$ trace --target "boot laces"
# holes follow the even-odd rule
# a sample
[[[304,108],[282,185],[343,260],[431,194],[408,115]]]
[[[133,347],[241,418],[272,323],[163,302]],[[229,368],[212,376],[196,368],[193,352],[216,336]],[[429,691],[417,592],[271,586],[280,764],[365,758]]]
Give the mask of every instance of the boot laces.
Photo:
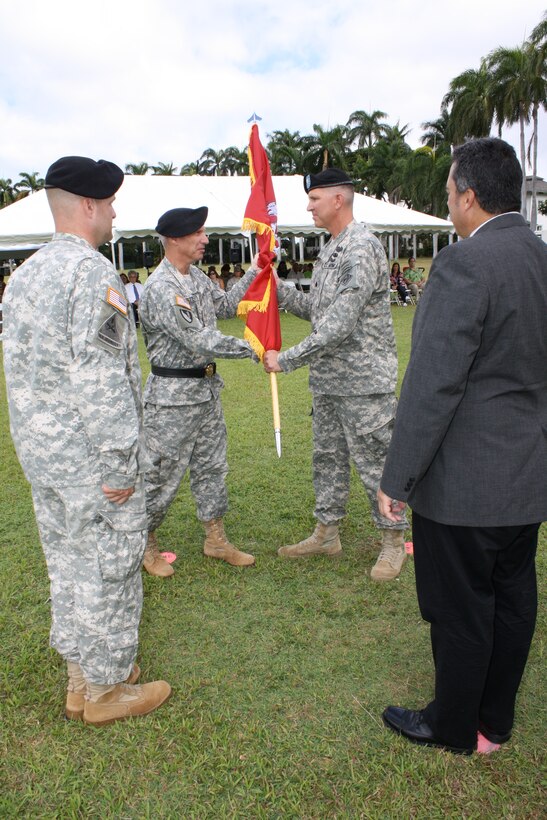
[[[378,558],[378,563],[384,561],[390,565],[391,567],[395,568],[401,557],[401,551],[395,547],[391,546],[384,546],[381,550],[380,554]]]

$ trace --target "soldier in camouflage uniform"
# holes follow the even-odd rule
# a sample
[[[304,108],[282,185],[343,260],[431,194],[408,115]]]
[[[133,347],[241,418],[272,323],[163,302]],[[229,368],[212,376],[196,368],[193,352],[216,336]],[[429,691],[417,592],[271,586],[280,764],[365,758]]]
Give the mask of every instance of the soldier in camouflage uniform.
[[[167,578],[174,570],[160,555],[155,530],[161,524],[187,470],[199,520],[204,523],[206,534],[204,554],[238,566],[254,565],[254,557],[238,550],[226,539],[222,520],[228,508],[227,490],[226,429],[220,398],[223,381],[216,372],[215,357],[232,359],[252,357],[252,349],[246,341],[222,334],[216,327],[216,319],[234,317],[239,302],[256,274],[253,268],[227,293],[216,286],[193,262],[201,259],[208,241],[204,226],[208,209],[204,207],[196,209],[176,208],[162,215],[156,228],[165,250],[165,257],[146,284],[140,302],[140,315],[152,371],[147,381],[144,394],[146,445],[153,464],[146,474],[146,500],[149,534],[143,567],[151,574]]]
[[[47,195],[57,229],[51,241],[12,275],[4,302],[5,330],[3,340],[11,431],[20,462],[32,489],[33,502],[50,580],[52,620],[51,644],[67,661],[69,682],[65,709],[67,717],[98,725],[156,709],[170,694],[170,685],[161,681],[140,686],[134,685],[140,673],[135,661],[142,604],[141,563],[146,541],[146,527],[141,390],[135,333],[121,281],[111,264],[95,249],[112,238],[113,196],[123,182],[123,172],[113,163],[80,157],[64,157],[51,166],[46,176]]]
[[[294,558],[312,554],[334,555],[341,551],[338,526],[346,511],[350,481],[350,459],[354,462],[370,501],[374,523],[382,531],[382,549],[370,576],[376,580],[389,580],[398,577],[405,559],[404,539],[405,519],[395,524],[380,515],[376,495],[391,434],[396,406],[394,391],[397,377],[397,358],[390,308],[387,261],[381,244],[364,226],[353,219],[353,190],[351,180],[336,168],[305,177],[305,189],[309,196],[309,206],[316,226],[326,228],[332,236],[315,263],[309,294],[298,292],[279,281],[278,288],[280,306],[311,322],[313,332],[300,343],[281,353],[267,351],[264,362],[267,372],[288,372],[305,365],[310,365],[310,386],[313,396],[313,473],[316,498],[315,516],[318,523],[312,536],[297,544],[280,548],[279,555]]]

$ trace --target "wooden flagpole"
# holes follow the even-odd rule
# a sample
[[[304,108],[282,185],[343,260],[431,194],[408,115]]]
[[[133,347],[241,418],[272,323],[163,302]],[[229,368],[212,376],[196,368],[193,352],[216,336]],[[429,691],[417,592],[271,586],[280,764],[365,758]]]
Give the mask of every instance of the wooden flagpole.
[[[276,373],[270,373],[270,382],[272,398],[273,424],[277,455],[280,459],[281,456],[281,433],[280,418],[277,379]]]

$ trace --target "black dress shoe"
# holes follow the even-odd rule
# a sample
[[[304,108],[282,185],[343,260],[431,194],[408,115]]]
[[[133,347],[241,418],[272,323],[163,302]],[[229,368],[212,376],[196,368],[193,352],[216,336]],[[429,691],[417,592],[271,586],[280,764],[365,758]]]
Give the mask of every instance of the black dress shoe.
[[[428,724],[424,720],[422,711],[415,711],[406,709],[401,707],[389,706],[383,713],[382,717],[384,722],[387,727],[416,744],[440,748],[458,754],[470,755],[475,750],[472,748],[464,748],[452,746],[445,743],[436,738]]]
[[[493,743],[500,744],[507,742],[512,737],[512,732],[501,734],[494,732],[490,728],[480,721],[479,722],[479,730],[482,735],[488,740]]]

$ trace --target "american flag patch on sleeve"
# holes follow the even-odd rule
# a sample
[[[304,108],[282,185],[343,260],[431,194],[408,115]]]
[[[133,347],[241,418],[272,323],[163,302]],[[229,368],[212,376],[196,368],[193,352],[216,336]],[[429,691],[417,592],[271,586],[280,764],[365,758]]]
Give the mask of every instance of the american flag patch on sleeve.
[[[113,288],[109,286],[107,291],[106,302],[123,314],[127,316],[127,300],[117,291]]]
[[[176,304],[178,307],[185,308],[191,310],[191,306],[184,298],[177,294],[176,293],[175,298]]]

